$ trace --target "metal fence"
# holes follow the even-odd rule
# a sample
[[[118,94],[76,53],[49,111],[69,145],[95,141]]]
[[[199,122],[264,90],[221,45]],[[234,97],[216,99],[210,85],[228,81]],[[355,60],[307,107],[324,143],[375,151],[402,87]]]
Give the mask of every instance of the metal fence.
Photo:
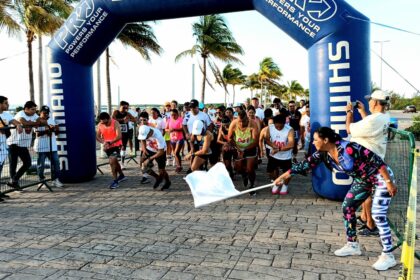
[[[53,136],[48,126],[42,126],[40,127],[23,127],[22,131],[18,132],[16,128],[12,127],[6,128],[0,128],[0,164],[1,168],[0,177],[0,193],[3,194],[14,191],[22,191],[27,188],[36,186],[39,191],[42,187],[46,187],[50,191],[52,191],[51,186],[53,185],[54,173],[58,164],[53,164],[57,158],[54,158],[53,151]],[[11,131],[11,136],[6,137],[6,130]]]
[[[407,219],[407,209],[409,205],[410,191],[413,176],[417,176],[417,170],[413,169],[414,158],[416,153],[415,148],[415,140],[412,133],[405,131],[398,130],[394,128],[389,128],[389,134],[385,161],[391,168],[393,170],[398,190],[397,194],[391,201],[388,216],[391,227],[398,239],[397,247],[401,246],[405,239],[405,235]]]

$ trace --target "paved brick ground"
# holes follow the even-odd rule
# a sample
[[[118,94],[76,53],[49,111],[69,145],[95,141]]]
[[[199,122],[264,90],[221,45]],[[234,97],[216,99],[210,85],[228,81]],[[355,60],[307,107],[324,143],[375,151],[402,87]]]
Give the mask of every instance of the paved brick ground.
[[[71,185],[50,193],[44,189],[39,192],[32,188],[21,194],[11,193],[12,199],[0,205],[0,279],[182,279],[306,279],[397,279],[398,267],[385,272],[378,272],[370,268],[380,251],[379,238],[361,238],[364,255],[346,258],[335,257],[332,252],[343,245],[345,240],[340,214],[340,203],[319,198],[311,191],[310,178],[300,177],[292,182],[289,196],[273,197],[268,190],[261,192],[253,199],[247,196],[240,197],[199,209],[194,209],[192,198],[187,186],[180,175],[175,176],[171,167],[173,184],[168,192],[154,191],[150,185],[140,185],[137,167],[131,163],[127,173],[131,179],[121,184],[120,189],[112,190],[107,189],[110,179],[107,166],[103,168],[106,175],[98,175],[95,180],[87,183]],[[259,184],[266,184],[262,175],[258,179]],[[420,269],[416,268],[416,279],[420,279]],[[265,169],[264,164],[260,169],[261,175]],[[395,256],[400,257],[399,248]]]

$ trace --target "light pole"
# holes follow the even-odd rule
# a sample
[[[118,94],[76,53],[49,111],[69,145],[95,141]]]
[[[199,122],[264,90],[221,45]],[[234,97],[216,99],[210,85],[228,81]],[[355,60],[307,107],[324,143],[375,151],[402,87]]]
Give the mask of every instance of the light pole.
[[[383,41],[377,40],[379,41],[374,41],[374,43],[379,43],[380,45],[380,57],[381,61],[380,70],[380,88],[382,91],[382,77],[383,61],[383,44],[387,42],[390,42],[390,40],[381,40]]]

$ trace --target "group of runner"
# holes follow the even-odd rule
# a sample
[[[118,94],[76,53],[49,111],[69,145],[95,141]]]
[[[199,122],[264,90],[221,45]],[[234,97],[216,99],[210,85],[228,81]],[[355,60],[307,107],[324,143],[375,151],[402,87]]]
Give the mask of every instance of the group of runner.
[[[308,152],[310,128],[309,124],[310,112],[308,103],[303,100],[298,104],[290,100],[285,108],[279,99],[275,98],[272,105],[265,109],[259,103],[258,98],[252,98],[250,104],[235,104],[231,107],[219,106],[216,109],[213,105],[208,107],[194,99],[185,103],[180,107],[177,101],[165,102],[162,113],[158,108],[153,108],[149,111],[143,110],[129,111],[129,102],[121,101],[119,109],[115,110],[111,116],[105,112],[100,114],[97,135],[97,140],[104,144],[104,150],[110,158],[110,162],[113,172],[113,180],[109,188],[117,188],[120,181],[127,180],[123,173],[127,143],[133,136],[130,126],[136,125],[138,133],[135,135],[140,153],[140,164],[143,175],[141,183],[151,183],[150,176],[155,178],[153,188],[164,190],[172,185],[165,167],[169,165],[174,166],[177,173],[185,171],[189,173],[196,170],[204,170],[221,161],[225,164],[232,179],[237,175],[242,177],[243,185],[248,188],[254,187],[256,175],[255,171],[264,156],[268,157],[267,172],[272,180],[278,177],[280,168],[283,172],[289,170],[298,152],[298,144]],[[275,186],[272,190],[272,194],[287,194],[288,188],[287,183],[280,188]],[[158,172],[153,171],[154,161],[157,166]],[[252,197],[256,195],[255,191],[251,193]],[[117,161],[120,156],[122,164]]]

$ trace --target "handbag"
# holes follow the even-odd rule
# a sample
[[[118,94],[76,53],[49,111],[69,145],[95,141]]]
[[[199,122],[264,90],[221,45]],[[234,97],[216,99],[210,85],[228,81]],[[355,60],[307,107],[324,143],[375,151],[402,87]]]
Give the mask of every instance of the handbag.
[[[7,139],[8,138],[12,135],[11,134],[10,127],[7,125],[5,123],[1,117],[0,116],[0,120],[4,127],[4,133]]]

